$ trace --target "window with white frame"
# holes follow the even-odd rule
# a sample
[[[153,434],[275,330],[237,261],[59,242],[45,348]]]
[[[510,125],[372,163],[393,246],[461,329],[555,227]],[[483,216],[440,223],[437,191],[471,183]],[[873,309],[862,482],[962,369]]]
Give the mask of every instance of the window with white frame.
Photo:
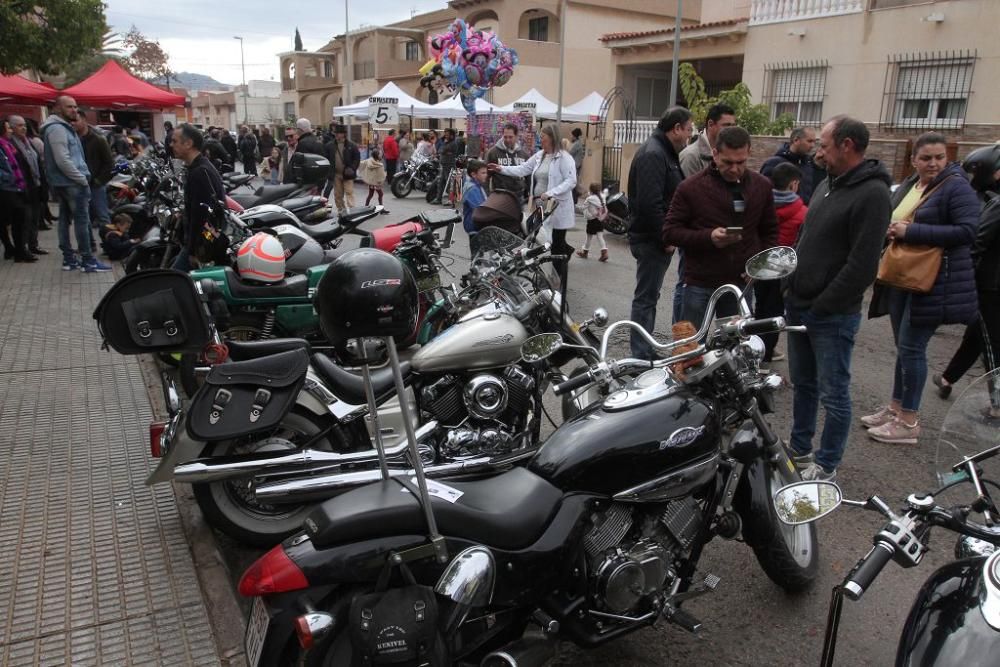
[[[796,124],[817,124],[823,120],[823,104],[828,66],[826,62],[809,62],[807,63],[785,63],[766,66],[764,101],[771,108],[772,119],[785,114],[792,116]]]
[[[969,98],[972,92],[972,80],[976,57],[975,53],[961,52],[946,55],[938,54],[910,54],[891,57],[887,71],[882,118],[882,125],[903,128],[936,129],[950,129],[959,128],[964,124]]]

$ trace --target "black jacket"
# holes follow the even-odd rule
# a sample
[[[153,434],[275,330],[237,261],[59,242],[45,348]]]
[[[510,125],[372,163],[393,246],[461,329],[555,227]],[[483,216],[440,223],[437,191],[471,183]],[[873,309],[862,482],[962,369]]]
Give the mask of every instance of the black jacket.
[[[312,132],[308,132],[301,135],[298,140],[296,148],[296,152],[321,155],[325,155],[324,146],[320,139],[315,136]]]
[[[221,134],[220,142],[227,152],[229,153],[231,162],[235,162],[238,158],[238,149],[236,141],[228,131],[223,130]]]
[[[630,167],[627,193],[631,209],[630,242],[648,242],[661,245],[662,231],[674,192],[683,179],[677,152],[661,130],[656,129],[653,134],[637,151]]]
[[[892,213],[889,194],[890,175],[878,160],[868,159],[850,171],[836,178],[829,177],[818,185],[800,232],[797,248],[799,269],[785,280],[786,303],[794,307],[808,308],[818,315],[855,314],[860,312],[864,293],[875,279],[883,243]]]
[[[445,141],[440,148],[438,155],[442,165],[453,166],[455,165],[459,152],[459,143],[457,139],[450,141]]]
[[[86,135],[80,138],[83,146],[85,158],[90,174],[91,185],[101,186],[105,185],[111,180],[114,161],[110,146],[104,137],[99,134],[94,130],[90,130]]]
[[[766,160],[761,168],[761,174],[769,178],[775,167],[782,162],[788,162],[797,166],[802,173],[798,194],[808,206],[816,186],[826,177],[826,172],[815,165],[811,155],[802,155],[791,152],[787,142],[774,155]]]
[[[976,287],[979,291],[990,292],[1000,291],[1000,196],[994,196],[988,201],[981,214],[976,240],[972,247],[972,255],[975,266]]]
[[[360,151],[357,145],[349,140],[345,140],[343,154],[342,158],[338,158],[337,141],[335,139],[328,142],[324,145],[322,154],[326,156],[330,163],[330,172],[329,177],[332,181],[338,171],[338,162],[343,161],[342,167],[345,180],[355,180],[360,163]],[[302,152],[300,147],[299,152]]]
[[[240,139],[238,144],[241,155],[248,157],[252,157],[258,148],[257,139],[252,133],[248,132]]]
[[[188,249],[193,251],[195,240],[209,218],[205,205],[215,211],[224,205],[226,194],[221,177],[208,158],[200,154],[190,163],[184,190],[185,225],[183,241]]]
[[[219,140],[212,138],[207,138],[204,143],[202,153],[205,156],[211,161],[218,160],[220,164],[232,164],[232,157]]]

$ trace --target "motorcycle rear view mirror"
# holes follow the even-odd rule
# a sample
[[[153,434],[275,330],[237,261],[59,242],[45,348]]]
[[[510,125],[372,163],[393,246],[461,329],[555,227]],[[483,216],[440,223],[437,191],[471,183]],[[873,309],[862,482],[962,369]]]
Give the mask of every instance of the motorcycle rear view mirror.
[[[745,274],[755,280],[776,280],[789,276],[795,271],[797,264],[797,254],[793,248],[785,246],[778,246],[758,253],[747,260],[745,267]]]
[[[560,334],[556,333],[543,333],[531,337],[524,342],[521,347],[521,356],[523,360],[530,363],[540,361],[547,358],[563,347],[563,342]]]
[[[816,481],[808,481],[794,483],[783,487],[774,494],[774,503],[775,511],[780,521],[788,525],[799,525],[815,521],[831,512],[841,504],[843,500],[839,487],[834,482]]]

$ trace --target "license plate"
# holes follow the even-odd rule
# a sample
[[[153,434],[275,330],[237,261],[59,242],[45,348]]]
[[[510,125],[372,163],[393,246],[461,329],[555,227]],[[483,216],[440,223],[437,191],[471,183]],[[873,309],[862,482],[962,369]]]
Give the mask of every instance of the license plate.
[[[270,618],[262,598],[258,597],[254,600],[248,621],[245,639],[245,652],[249,667],[258,667],[267,634]]]

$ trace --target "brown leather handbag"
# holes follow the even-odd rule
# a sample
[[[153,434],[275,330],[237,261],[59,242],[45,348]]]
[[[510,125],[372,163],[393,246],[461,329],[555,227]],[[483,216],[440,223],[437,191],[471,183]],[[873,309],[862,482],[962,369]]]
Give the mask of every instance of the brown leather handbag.
[[[877,280],[879,284],[910,292],[925,294],[931,291],[938,276],[943,259],[944,248],[937,246],[924,245],[893,241],[883,251],[878,269]],[[951,177],[949,176],[933,188],[924,193],[916,206],[908,217],[908,223],[912,222],[916,212],[928,199],[933,192]]]

